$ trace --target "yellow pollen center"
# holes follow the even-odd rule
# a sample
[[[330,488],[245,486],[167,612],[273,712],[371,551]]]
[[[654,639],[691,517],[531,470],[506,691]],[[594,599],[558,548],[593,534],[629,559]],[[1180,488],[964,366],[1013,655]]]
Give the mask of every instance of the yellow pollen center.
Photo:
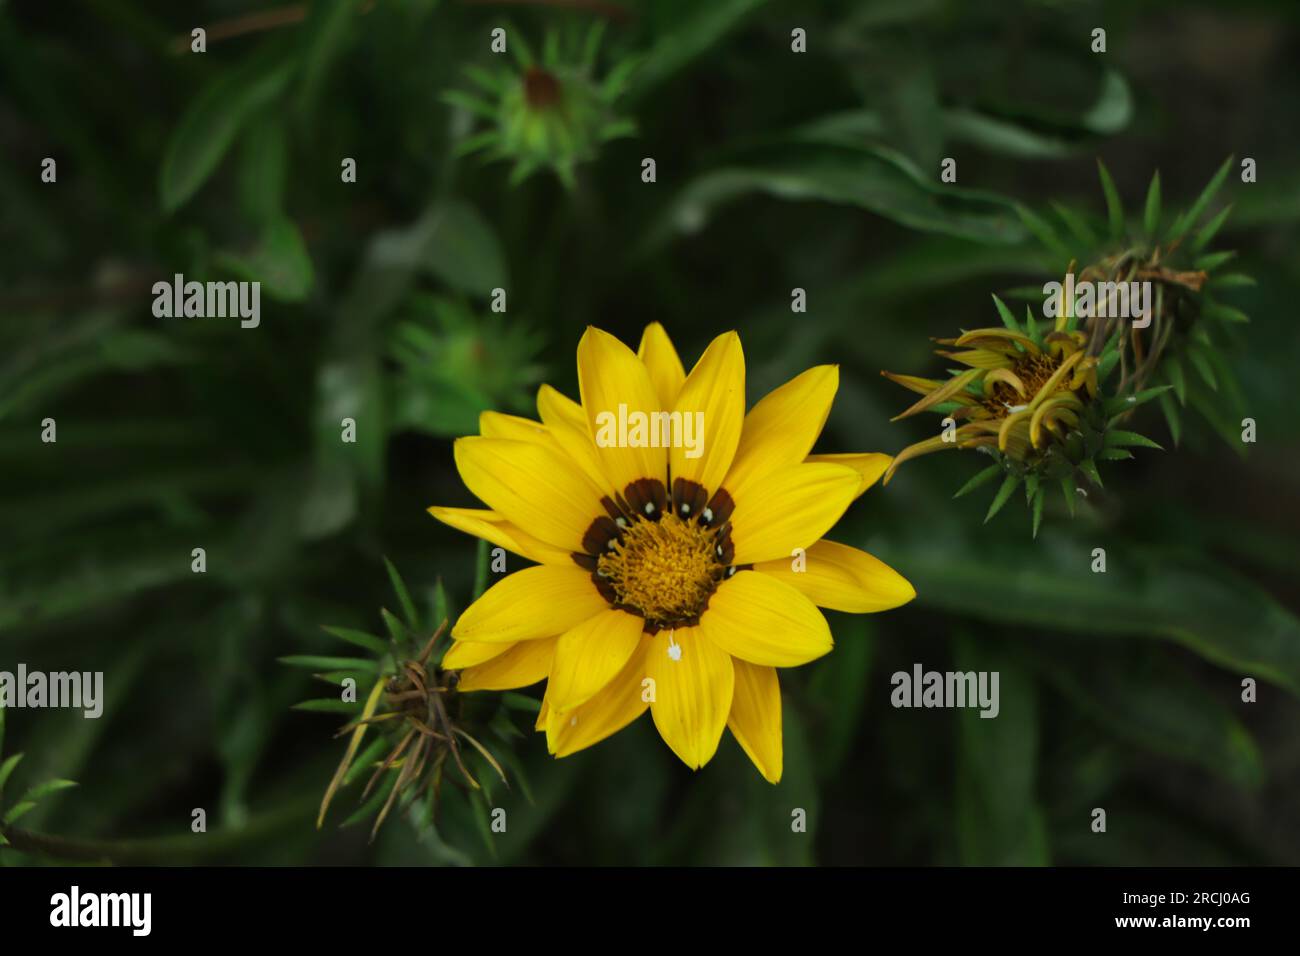
[[[670,513],[658,521],[639,519],[633,521],[612,548],[598,558],[597,573],[611,585],[620,604],[636,610],[650,623],[668,625],[690,621],[698,617],[726,569],[717,556],[716,531]]]
[[[1061,359],[1044,353],[1038,356],[1025,356],[1015,363],[1012,370],[1025,386],[1027,394],[1023,399],[1012,386],[1003,382],[995,382],[990,398],[984,400],[984,407],[992,413],[994,418],[1005,418],[1013,408],[1029,403],[1045,385],[1060,365]],[[1055,392],[1069,391],[1069,376],[1056,386]]]

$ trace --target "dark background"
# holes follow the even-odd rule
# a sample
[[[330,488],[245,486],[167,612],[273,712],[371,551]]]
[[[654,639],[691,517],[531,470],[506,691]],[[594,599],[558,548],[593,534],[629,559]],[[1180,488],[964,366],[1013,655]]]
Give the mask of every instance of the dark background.
[[[1297,260],[1300,7],[1293,3],[621,2],[606,4],[434,2],[272,4],[9,0],[0,18],[0,669],[103,670],[109,700],[98,722],[67,711],[9,711],[4,753],[24,752],[3,803],[49,776],[78,780],[25,815],[21,826],[129,858],[172,863],[437,863],[1300,864],[1300,629],[1297,625]],[[497,798],[511,813],[509,834],[484,839],[459,795],[450,795],[436,833],[394,816],[370,846],[365,825],[338,830],[360,788],[343,791],[323,832],[313,829],[316,806],[342,751],[333,716],[290,709],[320,688],[279,656],[340,653],[322,623],[378,629],[380,605],[393,605],[383,555],[424,602],[440,577],[457,608],[472,594],[476,545],[424,514],[428,504],[472,504],[451,463],[451,444],[486,407],[529,414],[538,381],[576,395],[573,349],[588,323],[636,341],[645,322],[663,321],[689,365],[712,335],[735,327],[745,340],[751,401],[810,364],[840,362],[841,389],[819,451],[894,451],[930,435],[931,423],[888,421],[912,401],[878,371],[941,374],[930,337],[997,322],[989,296],[1055,275],[1011,204],[1105,213],[1095,162],[1107,162],[1133,218],[1158,167],[1169,210],[1184,209],[1229,154],[1258,161],[1256,184],[1231,175],[1215,203],[1235,206],[1217,240],[1259,284],[1230,295],[1253,319],[1224,358],[1241,385],[1212,409],[1243,408],[1259,425],[1256,445],[1189,413],[1177,448],[1153,405],[1141,428],[1167,448],[1113,464],[1077,519],[1050,507],[1037,540],[1018,499],[985,526],[986,496],[950,497],[979,466],[968,454],[922,458],[859,501],[833,536],[873,551],[917,585],[914,604],[869,618],[834,615],[835,653],[783,677],[787,773],[777,788],[764,783],[729,736],[706,769],[692,774],[660,743],[648,718],[585,753],[554,762],[534,734],[513,744],[525,785]],[[608,18],[597,74],[639,58],[615,114],[636,120],[638,135],[605,144],[568,191],[546,172],[510,186],[508,163],[454,155],[472,122],[441,97],[470,87],[466,65],[506,68],[487,48],[498,25],[540,49],[545,30],[585,26]],[[913,666],[1000,671],[1002,716],[891,708],[889,675]],[[262,326],[244,331],[234,319],[154,319],[150,286],[172,277],[262,280]],[[958,159],[957,186],[938,184],[941,158]],[[358,444],[339,443],[342,416],[358,419]],[[189,30],[209,29],[208,52],[189,53]],[[492,314],[487,293],[507,288],[509,312]],[[790,833],[791,808],[808,811],[809,833]],[[807,289],[808,313],[790,313],[791,288]],[[358,183],[339,182],[343,156],[357,159]],[[58,159],[57,184],[39,181],[43,157]],[[790,53],[792,28],[808,31],[808,54]],[[1258,703],[1241,702],[1242,678],[1259,680]],[[58,443],[39,442],[43,418],[57,419]],[[1108,551],[1107,574],[1090,573],[1093,547]],[[1107,29],[1107,53],[1089,51],[1093,27]],[[1107,809],[1107,833],[1090,832],[1092,808]],[[642,157],[656,158],[658,182],[641,182]],[[208,833],[189,833],[196,807],[208,811]],[[207,548],[207,574],[189,570],[196,546]],[[0,850],[8,864],[50,859]]]

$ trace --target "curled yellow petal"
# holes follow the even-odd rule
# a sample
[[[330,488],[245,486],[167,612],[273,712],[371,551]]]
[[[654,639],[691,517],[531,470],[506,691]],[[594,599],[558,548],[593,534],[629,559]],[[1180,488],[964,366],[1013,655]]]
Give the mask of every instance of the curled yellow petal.
[[[891,420],[896,421],[919,413],[949,400],[974,399],[964,393],[965,387],[987,373],[982,369],[970,369],[951,378],[938,389],[923,398]]]

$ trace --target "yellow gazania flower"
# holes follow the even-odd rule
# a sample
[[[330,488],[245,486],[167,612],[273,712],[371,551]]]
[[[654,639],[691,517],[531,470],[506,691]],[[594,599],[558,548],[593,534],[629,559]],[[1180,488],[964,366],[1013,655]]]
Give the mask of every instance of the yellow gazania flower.
[[[548,680],[536,728],[545,731],[550,752],[562,758],[614,734],[649,709],[662,738],[689,767],[699,768],[711,759],[727,726],[766,779],[775,783],[782,774],[781,704],[776,668],[802,665],[829,652],[833,639],[819,606],[858,614],[889,609],[910,601],[916,592],[900,575],[862,550],[821,539],[847,509],[890,465],[884,454],[810,455],[838,387],[838,367],[818,365],[775,390],[745,415],[745,368],[739,336],[732,331],[715,338],[688,377],[666,332],[656,323],[646,328],[637,354],[610,335],[589,327],[577,348],[581,405],[544,384],[538,394],[539,422],[488,411],[481,416],[479,436],[458,439],[454,448],[461,479],[490,510],[432,507],[429,512],[444,522],[538,563],[501,579],[461,615],[442,666],[460,670],[461,690],[505,690]],[[599,414],[616,413],[622,403],[632,412],[704,413],[702,455],[686,447],[600,447]]]

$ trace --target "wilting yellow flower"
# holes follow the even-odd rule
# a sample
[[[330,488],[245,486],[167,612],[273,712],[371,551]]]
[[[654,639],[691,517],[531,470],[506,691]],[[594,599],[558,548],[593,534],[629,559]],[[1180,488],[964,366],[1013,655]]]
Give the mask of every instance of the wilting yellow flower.
[[[949,433],[911,445],[898,454],[885,474],[886,483],[901,463],[923,454],[953,448],[991,447],[1020,463],[1037,460],[1049,439],[1064,440],[1069,430],[1079,426],[1087,402],[1098,397],[1097,359],[1087,354],[1087,333],[1064,328],[1062,322],[1040,342],[1020,332],[999,328],[976,328],[956,338],[936,340],[961,351],[936,350],[938,354],[969,367],[945,381],[882,372],[888,379],[924,396],[893,420],[942,407],[955,420],[964,422]]]
[[[625,727],[648,709],[664,741],[691,768],[710,761],[727,726],[764,776],[775,783],[782,774],[781,704],[776,668],[798,666],[822,656],[833,647],[829,627],[818,606],[857,614],[889,609],[908,602],[916,592],[900,575],[862,550],[821,539],[854,500],[877,480],[891,461],[883,454],[811,455],[839,384],[836,366],[816,366],[773,391],[745,415],[745,368],[740,339],[733,331],[715,338],[689,376],[661,325],[647,326],[637,354],[605,332],[589,327],[577,353],[581,405],[544,384],[537,395],[540,422],[487,411],[480,419],[481,435],[457,440],[454,454],[462,480],[490,510],[431,507],[438,519],[538,563],[501,579],[459,617],[443,667],[461,669],[461,690],[504,690],[548,680],[537,724],[556,757],[580,751]],[[703,415],[703,448],[609,446],[597,440],[604,414],[617,415],[621,404],[632,413]]]

